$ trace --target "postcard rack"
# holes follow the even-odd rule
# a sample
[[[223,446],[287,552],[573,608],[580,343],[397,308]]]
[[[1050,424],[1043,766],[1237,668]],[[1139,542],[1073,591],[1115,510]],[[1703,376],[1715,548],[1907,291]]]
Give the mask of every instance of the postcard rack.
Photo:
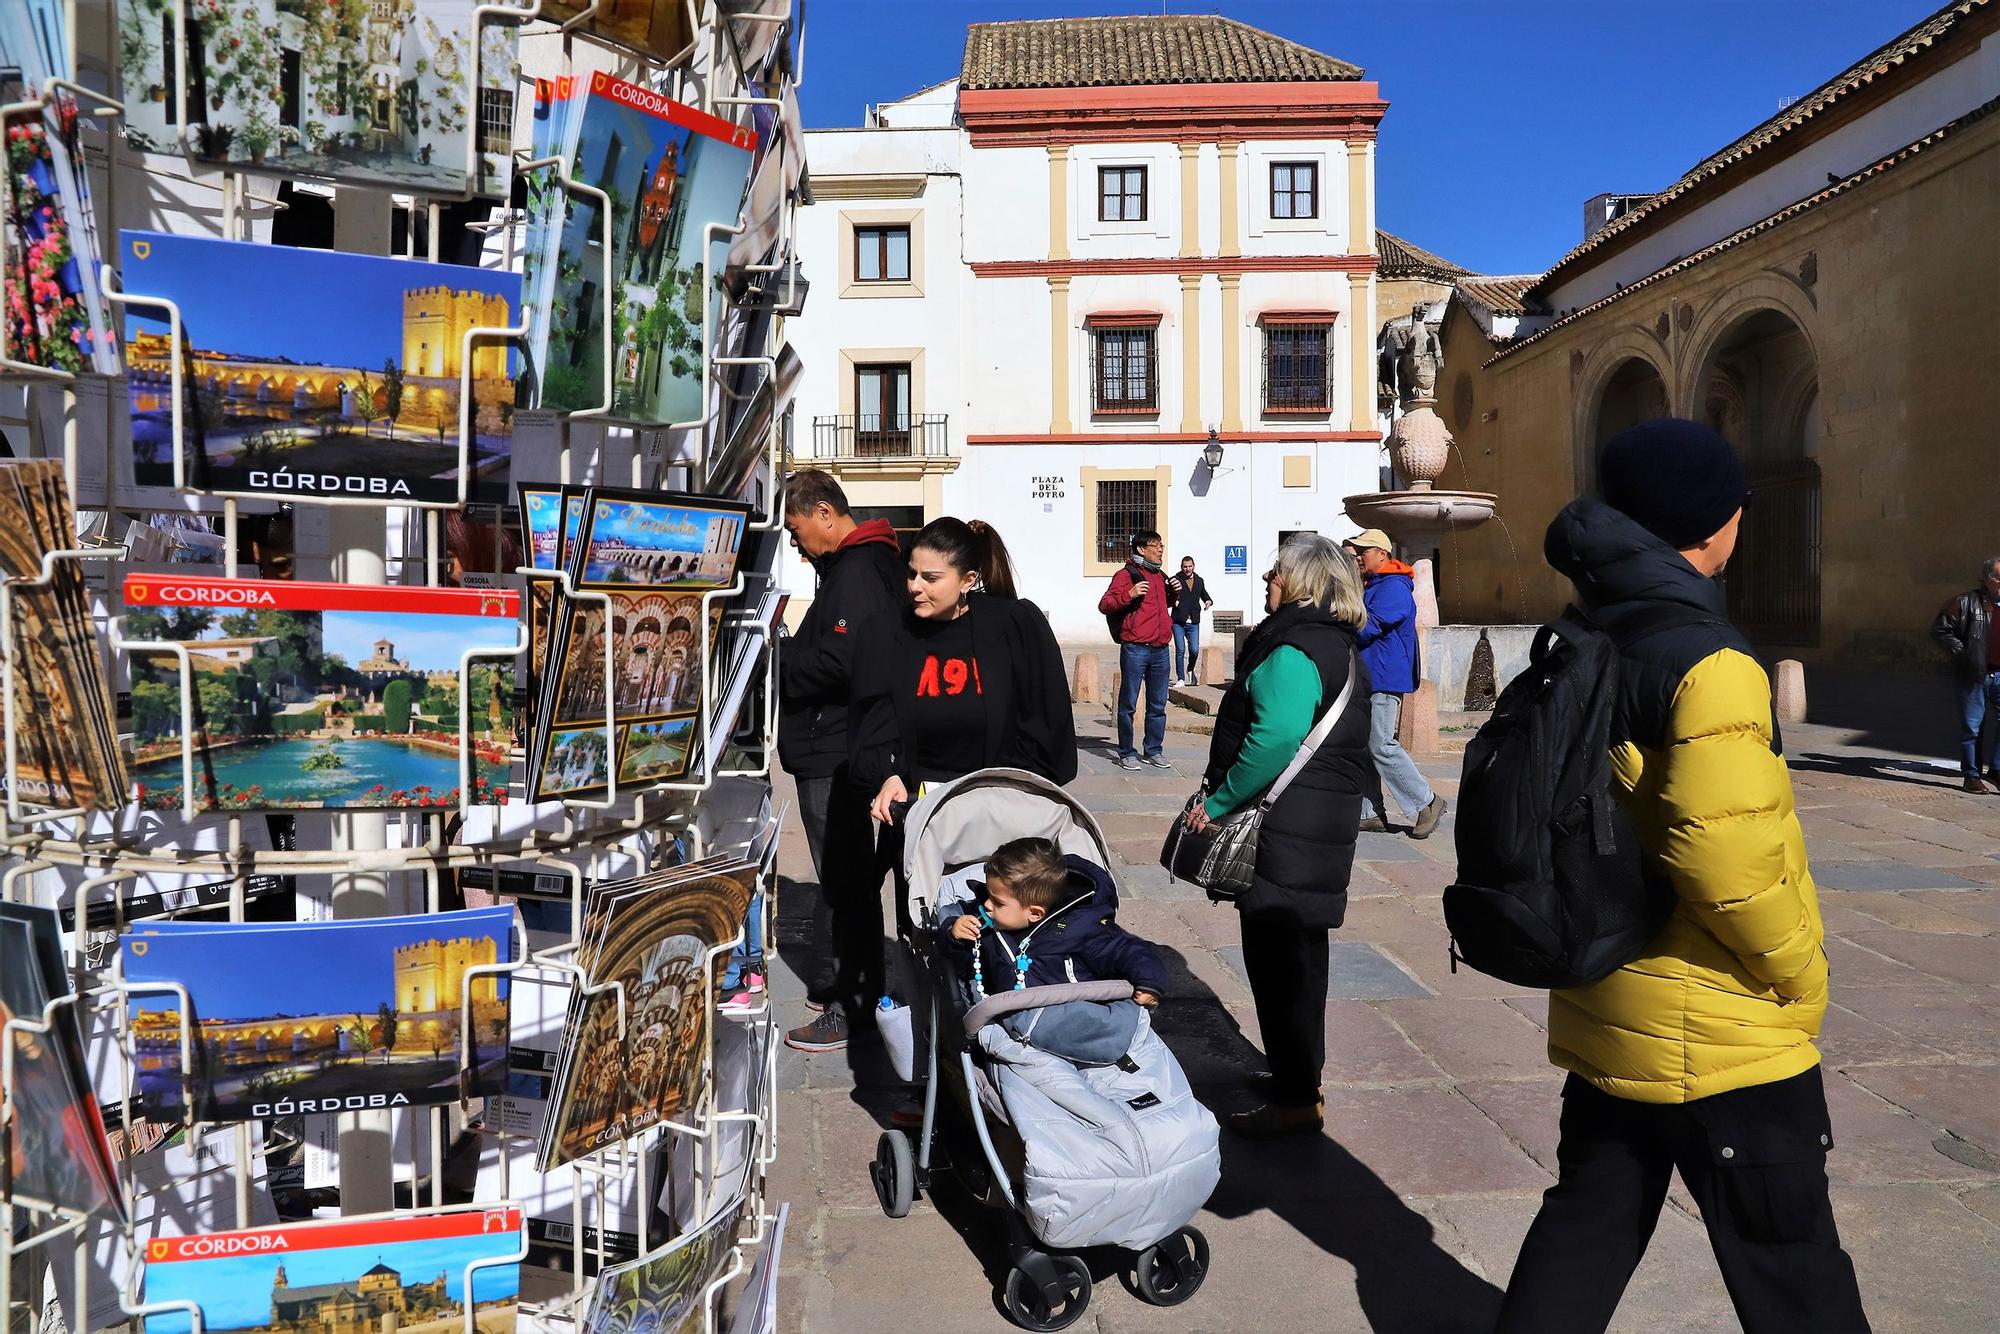
[[[92,1091],[113,1135],[117,1207],[88,1210],[17,1197],[0,1176],[0,1271],[10,1330],[34,1319],[42,1331],[139,1330],[157,1315],[203,1330],[199,1303],[148,1298],[145,1281],[152,1242],[309,1218],[517,1220],[518,1252],[475,1261],[456,1272],[469,1296],[476,1269],[520,1264],[519,1314],[527,1329],[588,1329],[603,1277],[620,1265],[684,1252],[682,1291],[656,1296],[704,1331],[751,1329],[740,1315],[769,1301],[742,1281],[766,1248],[775,1251],[782,1214],[766,1183],[778,1153],[776,1017],[768,996],[721,1005],[718,983],[734,951],[776,949],[774,824],[781,816],[771,799],[778,643],[770,609],[778,601],[773,561],[781,541],[789,404],[757,416],[753,455],[731,427],[762,386],[774,400],[785,329],[804,296],[795,258],[798,126],[794,91],[803,70],[800,0],[677,0],[690,38],[678,52],[616,49],[645,85],[739,126],[756,121],[789,184],[775,217],[707,225],[702,232],[699,414],[680,422],[624,423],[613,412],[612,357],[605,355],[603,407],[563,413],[559,476],[569,484],[571,421],[665,431],[667,448],[633,449],[629,485],[710,495],[736,485],[753,506],[732,580],[701,593],[692,656],[701,677],[694,747],[702,757],[684,778],[623,785],[613,764],[601,797],[481,805],[472,799],[474,667],[527,649],[524,623],[513,645],[463,650],[457,673],[459,803],[454,808],[206,809],[197,782],[197,684],[186,642],[131,634],[120,617],[99,622],[108,661],[154,660],[172,683],[181,798],[171,808],[40,809],[11,784],[0,804],[0,902],[53,908],[64,925],[62,967],[69,989],[41,1010],[0,1021],[0,1157],[25,1113],[22,1072],[72,1019],[83,1035]],[[474,876],[524,871],[562,892],[534,898],[535,926],[519,910],[504,959],[467,968],[457,1034],[461,1070],[473,1067],[472,978],[504,976],[517,998],[531,985],[580,997],[611,997],[621,1035],[640,1009],[619,981],[593,979],[579,959],[590,887],[678,862],[756,850],[753,899],[763,907],[700,953],[695,1093],[685,1104],[632,1138],[615,1139],[548,1171],[536,1171],[531,1134],[502,1114],[498,1099],[393,1111],[366,1105],[308,1112],[274,1103],[269,1117],[240,1122],[199,1121],[191,1087],[197,1033],[188,989],[128,978],[115,936],[140,917],[250,922],[254,905],[287,883],[300,916],[341,921],[440,912],[475,899]],[[244,502],[275,500],[382,516],[421,511],[426,582],[439,582],[442,517],[471,500],[475,343],[520,342],[527,324],[472,326],[459,333],[456,499],[204,487],[185,444],[191,389],[178,355],[159,386],[171,425],[172,488],[191,508],[219,514],[227,574],[234,574]],[[492,154],[480,131],[481,91],[502,81],[488,66],[487,29],[560,21],[563,75],[607,41],[590,30],[610,0],[469,4],[464,197],[471,197]],[[60,94],[102,122],[85,145],[120,175],[112,140],[127,102],[78,81],[78,46],[116,40],[115,15],[140,4],[169,16],[178,145],[186,151],[191,88],[187,0],[116,0],[110,35],[69,32],[69,77],[0,108],[0,120],[40,113]],[[70,565],[108,583],[124,550],[116,545],[51,550],[34,576],[0,580],[0,736],[14,774],[25,720],[17,678],[30,669],[15,600]],[[176,1004],[181,1122],[144,1120],[133,1000],[151,994]],[[74,499],[80,474],[77,380],[83,376],[21,360],[0,344],[0,382],[62,395],[60,440],[29,410],[28,432],[36,453],[64,460]],[[220,190],[225,235],[242,236],[250,164],[193,164],[182,184]],[[101,299],[116,314],[163,318],[179,349],[183,314],[171,300],[124,287],[106,259]],[[545,172],[560,190],[609,202],[558,160],[515,149],[514,171]],[[603,727],[609,745],[621,727],[612,675],[620,632],[605,618]],[[764,252],[711,272],[711,241],[770,235]],[[348,546],[347,582],[380,581],[381,550]],[[416,192],[432,248],[445,195]],[[529,586],[541,580],[591,600],[559,571],[516,568]],[[107,468],[101,502],[109,512],[135,508]],[[465,1334],[477,1334],[473,1301],[462,1301]],[[74,27],[76,6],[47,0]],[[725,664],[718,639],[743,647]]]

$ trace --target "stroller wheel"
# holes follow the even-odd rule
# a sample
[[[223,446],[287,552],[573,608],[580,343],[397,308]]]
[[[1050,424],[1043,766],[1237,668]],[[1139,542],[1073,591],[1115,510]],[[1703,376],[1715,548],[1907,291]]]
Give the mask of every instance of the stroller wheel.
[[[1173,1306],[1188,1300],[1202,1286],[1209,1264],[1209,1247],[1203,1234],[1195,1228],[1185,1227],[1138,1254],[1134,1277],[1138,1295],[1154,1306]]]
[[[1089,1303],[1093,1283],[1086,1263],[1072,1254],[1029,1255],[1008,1272],[1003,1296],[1006,1314],[1020,1328],[1033,1331],[1055,1331],[1067,1328],[1081,1317]]]
[[[909,1215],[915,1195],[915,1171],[914,1158],[908,1137],[903,1131],[891,1129],[879,1137],[876,1157],[870,1169],[870,1175],[882,1208],[888,1217],[901,1218]]]

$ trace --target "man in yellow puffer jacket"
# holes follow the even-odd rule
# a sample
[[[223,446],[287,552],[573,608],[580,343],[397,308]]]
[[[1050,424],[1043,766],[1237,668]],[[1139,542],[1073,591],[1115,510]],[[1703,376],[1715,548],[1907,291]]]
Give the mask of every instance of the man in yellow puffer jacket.
[[[1737,1313],[1748,1334],[1867,1330],[1853,1267],[1839,1243],[1824,1172],[1831,1131],[1815,1045],[1829,997],[1824,933],[1772,709],[1769,681],[1748,643],[1728,621],[1717,576],[1733,552],[1748,490],[1743,468],[1723,438],[1693,422],[1662,418],[1619,433],[1599,455],[1600,496],[1576,500],[1550,525],[1544,552],[1600,626],[1643,626],[1649,614],[1674,609],[1655,633],[1623,634],[1613,760],[1618,789],[1650,861],[1669,878],[1678,903],[1643,955],[1598,982],[1550,993],[1550,1060],[1571,1073],[1563,1091],[1558,1183],[1548,1191],[1511,1277],[1498,1328],[1540,1334],[1604,1330],[1649,1240],[1675,1167],[1696,1200]]]

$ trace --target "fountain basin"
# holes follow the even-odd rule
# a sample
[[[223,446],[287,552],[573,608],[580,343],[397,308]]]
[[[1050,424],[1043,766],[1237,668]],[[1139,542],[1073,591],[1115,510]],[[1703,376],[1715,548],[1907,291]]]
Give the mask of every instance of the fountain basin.
[[[1369,493],[1345,497],[1343,503],[1350,518],[1362,526],[1380,528],[1401,546],[1415,549],[1418,555],[1427,555],[1447,532],[1473,528],[1493,517],[1498,495],[1491,493],[1429,489],[1412,489],[1403,491]]]

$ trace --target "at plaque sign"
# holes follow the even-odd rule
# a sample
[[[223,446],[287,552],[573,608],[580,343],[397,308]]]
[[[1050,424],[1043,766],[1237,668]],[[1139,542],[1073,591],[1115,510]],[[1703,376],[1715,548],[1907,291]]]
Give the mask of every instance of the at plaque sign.
[[[1226,545],[1224,549],[1224,573],[1235,574],[1248,573],[1247,545]]]

